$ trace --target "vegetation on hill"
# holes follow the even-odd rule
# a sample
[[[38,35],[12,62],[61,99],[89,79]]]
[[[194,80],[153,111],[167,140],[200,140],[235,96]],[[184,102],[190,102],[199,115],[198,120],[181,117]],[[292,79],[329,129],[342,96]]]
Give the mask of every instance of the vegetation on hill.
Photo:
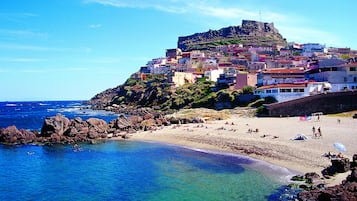
[[[169,113],[184,108],[199,108],[201,107],[219,110],[233,108],[239,106],[247,106],[254,101],[254,107],[258,107],[265,103],[264,99],[259,99],[259,97],[253,95],[253,87],[247,86],[242,90],[227,90],[229,89],[214,90],[214,82],[209,81],[202,79],[193,84],[189,83],[179,87],[175,87],[168,83],[165,76],[156,76],[150,75],[145,81],[137,80],[130,78],[122,85],[115,88],[110,91],[107,90],[101,94],[96,95],[90,102],[92,104],[101,104],[101,109],[120,105],[124,105],[133,108],[150,108],[156,111],[160,112],[164,111]]]

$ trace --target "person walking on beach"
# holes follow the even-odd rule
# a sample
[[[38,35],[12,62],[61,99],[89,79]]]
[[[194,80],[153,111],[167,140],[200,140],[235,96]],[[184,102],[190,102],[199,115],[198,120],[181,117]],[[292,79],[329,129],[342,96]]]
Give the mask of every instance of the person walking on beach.
[[[316,130],[314,126],[312,128],[313,135],[316,137],[316,132],[315,134]]]
[[[318,136],[321,137],[322,137],[321,128],[319,126],[318,131]]]

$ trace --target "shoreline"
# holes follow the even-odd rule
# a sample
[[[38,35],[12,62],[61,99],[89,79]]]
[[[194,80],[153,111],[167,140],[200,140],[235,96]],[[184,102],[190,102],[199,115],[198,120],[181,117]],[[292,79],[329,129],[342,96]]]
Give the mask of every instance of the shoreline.
[[[299,173],[316,172],[321,175],[321,171],[331,165],[330,160],[322,155],[329,152],[338,154],[338,150],[333,147],[333,143],[338,142],[343,144],[348,148],[344,155],[350,159],[353,154],[357,153],[357,138],[355,138],[357,127],[356,120],[345,117],[339,117],[321,116],[319,120],[315,117],[310,120],[302,120],[298,117],[271,118],[243,117],[233,115],[227,120],[209,121],[205,123],[174,125],[163,127],[155,131],[142,131],[131,134],[129,140],[140,141],[149,141],[177,145],[193,149],[205,150],[224,154],[228,153],[246,156],[288,169]],[[324,181],[329,185],[339,184],[345,178],[343,174],[339,174]],[[322,137],[316,139],[312,132],[312,127],[321,128]],[[309,138],[305,141],[290,140],[299,134],[304,134]]]

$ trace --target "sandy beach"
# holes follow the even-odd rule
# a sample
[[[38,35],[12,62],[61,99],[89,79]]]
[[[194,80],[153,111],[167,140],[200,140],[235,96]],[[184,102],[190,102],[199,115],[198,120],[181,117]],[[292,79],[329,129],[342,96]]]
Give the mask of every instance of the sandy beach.
[[[193,124],[171,125],[155,131],[148,131],[135,133],[130,136],[130,140],[151,141],[180,145],[193,148],[222,152],[226,152],[247,155],[253,158],[266,161],[301,173],[312,172],[321,173],[322,170],[330,165],[330,160],[322,155],[326,153],[337,154],[340,152],[332,146],[335,142],[339,142],[346,146],[347,150],[343,155],[350,158],[357,152],[357,120],[345,117],[340,117],[320,116],[320,118],[314,117],[309,120],[302,120],[298,117],[266,118],[248,117],[244,117],[233,115],[229,119],[216,121],[209,121],[205,123],[197,124]],[[299,134],[303,134],[307,136],[308,140],[291,140]],[[313,133],[313,126],[316,133],[320,127],[322,137],[316,137]],[[340,182],[338,176],[329,182],[330,184]]]

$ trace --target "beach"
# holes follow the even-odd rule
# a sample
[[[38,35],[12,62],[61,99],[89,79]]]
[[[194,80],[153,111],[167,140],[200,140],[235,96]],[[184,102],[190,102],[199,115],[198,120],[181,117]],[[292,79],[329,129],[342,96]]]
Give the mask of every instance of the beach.
[[[225,152],[246,155],[253,158],[261,160],[299,172],[303,174],[309,172],[316,172],[320,174],[323,169],[331,165],[330,159],[323,155],[327,153],[338,154],[339,152],[333,145],[336,141],[346,146],[347,151],[342,153],[345,157],[352,158],[352,155],[357,153],[357,138],[355,137],[357,133],[357,124],[355,119],[344,117],[335,117],[323,115],[319,117],[306,118],[296,117],[267,118],[249,117],[244,117],[237,115],[233,115],[228,119],[223,120],[207,121],[206,123],[173,125],[164,127],[155,131],[144,131],[135,133],[130,136],[130,140],[151,141],[178,145],[197,149],[201,149],[219,152]],[[328,183],[332,184],[339,183],[343,176],[335,176]],[[303,134],[308,138],[305,140],[293,140],[298,134]],[[315,127],[315,134],[320,127],[321,136],[314,134],[313,127]]]

